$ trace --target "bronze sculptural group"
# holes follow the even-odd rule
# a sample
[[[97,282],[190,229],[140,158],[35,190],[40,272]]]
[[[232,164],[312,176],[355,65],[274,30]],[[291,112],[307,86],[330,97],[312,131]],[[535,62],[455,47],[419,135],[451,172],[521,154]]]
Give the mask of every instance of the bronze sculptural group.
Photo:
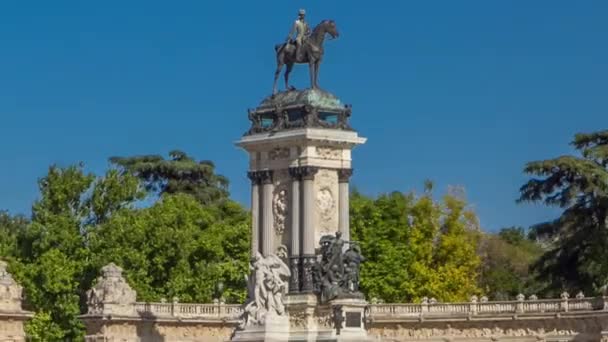
[[[320,66],[324,53],[324,43],[325,37],[328,33],[332,39],[338,37],[339,33],[336,24],[333,20],[324,20],[311,31],[305,20],[305,10],[300,10],[298,18],[294,23],[286,42],[275,46],[277,66],[274,77],[273,94],[277,94],[277,83],[279,75],[284,66],[287,66],[284,74],[286,90],[293,90],[289,85],[289,76],[293,68],[294,64],[308,64],[309,68],[310,84],[312,89],[318,88],[318,77]],[[295,33],[295,39],[290,39]]]
[[[348,248],[345,250],[346,241],[341,238],[341,233],[337,232],[335,236],[329,235],[323,236],[320,241],[320,260],[314,265],[313,276],[314,291],[321,295],[321,302],[327,302],[333,299],[340,298],[363,298],[363,295],[359,292],[360,264],[366,260],[361,254],[359,246],[354,242],[348,243]]]

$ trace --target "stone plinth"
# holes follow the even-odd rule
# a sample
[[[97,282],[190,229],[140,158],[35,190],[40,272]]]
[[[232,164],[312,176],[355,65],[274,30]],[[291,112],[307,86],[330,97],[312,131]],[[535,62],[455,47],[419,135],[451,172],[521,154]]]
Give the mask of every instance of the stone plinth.
[[[24,329],[24,323],[34,315],[31,312],[22,310],[22,287],[13,279],[11,274],[7,270],[7,263],[0,260],[0,341],[22,342],[26,341]]]
[[[365,300],[359,299],[335,299],[330,302],[334,321],[336,326],[335,333],[335,337],[336,341],[373,341],[368,336],[364,325],[365,311],[368,304]]]
[[[290,341],[289,335],[290,327],[289,319],[286,315],[282,316],[274,315],[268,315],[263,323],[259,325],[251,325],[242,330],[237,330],[233,336],[232,341],[263,342],[263,341],[274,342]]]

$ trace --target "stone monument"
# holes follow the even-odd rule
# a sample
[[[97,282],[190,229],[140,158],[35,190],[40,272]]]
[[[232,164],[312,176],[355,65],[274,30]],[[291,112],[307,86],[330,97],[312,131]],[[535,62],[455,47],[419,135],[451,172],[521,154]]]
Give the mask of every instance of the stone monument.
[[[349,215],[349,180],[352,174],[351,149],[367,141],[350,126],[351,106],[344,104],[334,95],[317,87],[318,68],[311,68],[311,89],[296,90],[286,85],[286,90],[267,97],[255,108],[248,111],[251,127],[236,144],[249,154],[249,177],[251,181],[251,201],[252,223],[251,241],[252,273],[250,285],[259,287],[260,278],[273,285],[277,277],[268,272],[263,277],[258,264],[266,264],[266,259],[277,265],[276,269],[281,269],[281,262],[288,266],[289,274],[284,293],[285,311],[264,309],[272,315],[272,324],[267,320],[245,324],[242,331],[235,333],[236,340],[271,340],[274,332],[277,340],[364,340],[366,336],[363,326],[363,313],[366,303],[358,290],[358,268],[362,258],[356,244],[350,244]],[[327,20],[322,22],[310,37],[301,37],[303,63],[320,63],[323,50],[318,47],[326,33],[337,38],[334,21]],[[284,54],[295,53],[287,42],[277,48],[279,64],[285,59],[297,64],[295,57],[290,59]],[[254,317],[263,302],[251,291],[247,307],[253,310],[249,317]],[[262,335],[263,328],[272,333]],[[277,324],[283,324],[283,330],[277,328]],[[263,291],[271,289],[263,285]]]
[[[14,280],[12,276],[7,270],[8,264],[4,261],[0,260],[0,341],[4,341],[23,342],[27,340],[24,331],[24,322],[33,316],[32,312],[22,310],[22,294],[23,288]]]

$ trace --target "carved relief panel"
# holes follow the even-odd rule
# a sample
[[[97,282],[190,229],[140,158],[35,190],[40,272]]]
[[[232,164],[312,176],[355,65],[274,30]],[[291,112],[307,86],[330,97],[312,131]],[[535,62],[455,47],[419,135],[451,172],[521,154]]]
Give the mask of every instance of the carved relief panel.
[[[320,169],[315,178],[315,242],[318,242],[321,236],[328,234],[332,234],[337,231],[338,227],[338,178],[336,170],[326,169]]]
[[[283,169],[281,170],[276,170],[274,174],[274,187],[272,204],[273,220],[273,226],[275,234],[276,234],[274,250],[275,250],[281,245],[289,245],[288,234],[289,215],[290,211],[289,205],[290,201],[290,189],[291,181],[287,169]]]

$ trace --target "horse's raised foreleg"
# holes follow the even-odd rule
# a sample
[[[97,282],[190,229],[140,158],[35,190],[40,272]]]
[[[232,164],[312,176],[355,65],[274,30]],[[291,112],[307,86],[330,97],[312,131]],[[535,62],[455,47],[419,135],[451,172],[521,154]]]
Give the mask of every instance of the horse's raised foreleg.
[[[279,61],[277,63],[277,68],[275,72],[274,79],[273,87],[273,91],[272,93],[273,95],[277,93],[277,84],[280,73],[283,66],[283,63]]]
[[[286,65],[286,69],[284,74],[285,86],[285,90],[288,91],[290,90],[289,83],[289,76],[293,68],[294,63],[287,63]]]

